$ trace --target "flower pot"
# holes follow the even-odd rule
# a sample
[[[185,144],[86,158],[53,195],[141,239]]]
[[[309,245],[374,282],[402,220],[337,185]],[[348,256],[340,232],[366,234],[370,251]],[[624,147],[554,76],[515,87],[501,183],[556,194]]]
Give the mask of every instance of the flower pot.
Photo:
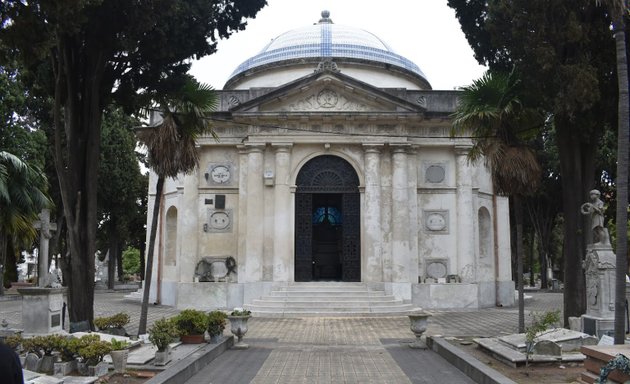
[[[114,372],[119,373],[123,373],[126,371],[127,361],[129,351],[126,349],[123,350],[119,350],[111,351],[110,355],[112,359],[112,363],[114,368]]]
[[[70,361],[54,363],[54,376],[60,377],[67,376],[74,371],[77,370],[77,361],[75,360],[71,360],[73,361]]]
[[[244,349],[248,348],[248,345],[242,342],[243,336],[247,333],[248,329],[247,321],[252,316],[228,316],[228,320],[230,321],[231,328],[231,332],[237,337],[237,341],[233,348],[240,349]]]
[[[89,371],[87,363],[83,362],[77,362],[77,370],[79,374],[83,376],[87,376],[89,375]]]
[[[108,364],[104,362],[100,362],[94,366],[88,366],[88,376],[94,376],[99,377],[107,375],[108,371]]]
[[[427,347],[425,343],[421,339],[422,334],[427,330],[428,319],[431,315],[427,313],[422,313],[417,313],[408,315],[410,322],[410,327],[411,331],[415,334],[416,338],[415,342],[411,343],[409,346],[416,349],[426,349]]]
[[[223,338],[223,335],[221,334],[212,334],[214,335],[210,335],[210,343],[216,344],[220,342]]]
[[[54,365],[56,358],[56,356],[48,355],[44,355],[41,359],[41,364],[39,370],[40,373],[53,374],[54,370]]]
[[[181,335],[180,339],[183,344],[199,344],[204,342],[205,340],[204,338],[204,334],[192,334],[190,335]]]
[[[167,347],[166,350],[162,351],[156,351],[155,353],[155,357],[153,363],[154,365],[159,366],[163,366],[170,362],[171,358],[170,351],[170,347]]]

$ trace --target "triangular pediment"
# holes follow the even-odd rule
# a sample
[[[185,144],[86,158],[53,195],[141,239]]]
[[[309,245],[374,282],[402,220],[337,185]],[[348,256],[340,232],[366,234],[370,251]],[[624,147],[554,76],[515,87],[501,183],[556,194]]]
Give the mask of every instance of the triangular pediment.
[[[344,112],[371,113],[391,113],[396,112],[421,113],[425,111],[421,106],[410,103],[370,85],[343,74],[328,71],[321,73],[315,73],[277,88],[266,94],[246,102],[231,110],[232,113],[246,112],[277,113],[321,113]]]

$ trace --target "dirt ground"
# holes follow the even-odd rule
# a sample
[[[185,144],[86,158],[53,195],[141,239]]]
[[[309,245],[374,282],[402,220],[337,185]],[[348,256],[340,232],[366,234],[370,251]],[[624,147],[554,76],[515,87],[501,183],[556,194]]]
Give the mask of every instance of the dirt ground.
[[[540,365],[541,364],[519,367],[515,368],[495,359],[477,347],[475,343],[467,344],[471,341],[462,339],[460,340],[451,340],[450,342],[485,364],[516,382],[520,384],[538,384],[542,383],[549,384],[555,384],[578,383],[578,379],[580,375],[585,369],[581,363],[573,363],[563,364],[559,363]]]
[[[141,371],[129,371],[124,374],[120,374],[116,373],[103,377],[96,382],[99,384],[139,384],[144,383],[157,374],[155,372]]]

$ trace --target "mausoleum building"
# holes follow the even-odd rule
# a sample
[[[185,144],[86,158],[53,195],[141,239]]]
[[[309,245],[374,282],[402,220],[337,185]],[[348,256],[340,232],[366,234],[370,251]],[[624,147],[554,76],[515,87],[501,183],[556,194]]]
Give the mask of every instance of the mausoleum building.
[[[316,282],[353,286],[362,282],[367,289],[380,289],[406,303],[425,308],[476,308],[514,304],[514,285],[511,278],[508,199],[494,194],[490,172],[482,163],[469,163],[467,156],[472,144],[469,137],[451,137],[451,116],[457,105],[458,91],[433,90],[419,66],[397,53],[376,36],[364,30],[333,23],[326,10],[317,23],[282,34],[236,68],[219,94],[219,106],[212,119],[218,141],[210,136],[199,139],[200,165],[196,172],[166,181],[157,234],[151,300],[181,308],[228,308],[251,304],[278,288]],[[152,216],[156,176],[151,174],[148,218]]]

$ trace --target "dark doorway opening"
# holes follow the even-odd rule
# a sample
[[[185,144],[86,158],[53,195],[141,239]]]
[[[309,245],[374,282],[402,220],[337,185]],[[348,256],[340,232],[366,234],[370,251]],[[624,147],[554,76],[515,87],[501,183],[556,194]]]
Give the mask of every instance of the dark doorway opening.
[[[313,194],[313,201],[313,280],[338,281],[342,279],[342,236],[343,232],[342,217],[342,194]]]
[[[312,281],[317,280],[340,281],[361,281],[360,238],[360,209],[359,180],[352,166],[345,160],[339,157],[328,155],[322,155],[308,161],[301,169],[296,180],[297,188],[295,199],[295,281]]]

